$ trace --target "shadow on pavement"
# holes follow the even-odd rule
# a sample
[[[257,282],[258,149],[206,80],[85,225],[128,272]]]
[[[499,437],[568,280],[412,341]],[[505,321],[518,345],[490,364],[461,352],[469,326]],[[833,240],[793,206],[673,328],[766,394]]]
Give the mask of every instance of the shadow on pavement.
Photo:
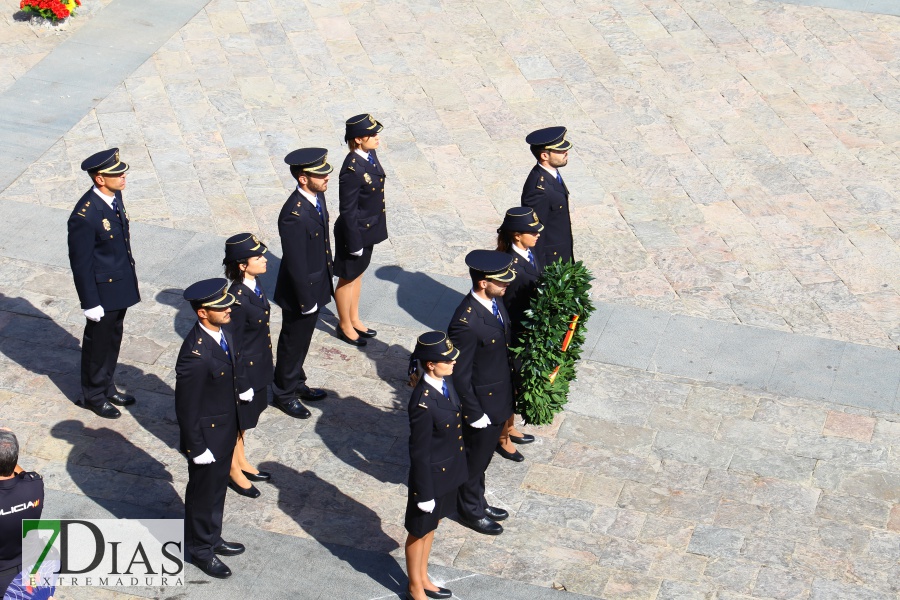
[[[118,518],[134,518],[134,505],[147,508],[146,517],[161,515],[183,514],[183,504],[173,485],[173,478],[167,466],[117,432],[104,427],[94,428],[88,427],[80,420],[65,420],[53,426],[50,433],[54,438],[66,441],[72,446],[67,459],[66,468],[71,480],[77,485],[83,494]]]
[[[338,488],[309,471],[299,472],[276,462],[264,462],[258,467],[272,474],[271,485],[278,489],[278,507],[295,521],[304,531],[332,553],[336,557],[346,562],[355,570],[366,575],[384,587],[398,593],[406,589],[407,581],[406,575],[397,563],[388,553],[398,548],[399,544],[382,530],[380,518],[374,511],[341,492]],[[369,550],[373,553],[360,553],[353,549]]]
[[[418,272],[408,272],[397,266],[378,267],[374,274],[379,279],[392,282],[397,284],[396,300],[399,307],[414,319],[425,326],[425,330],[445,330],[454,311],[461,301],[464,295],[458,291],[436,280],[426,273]]]

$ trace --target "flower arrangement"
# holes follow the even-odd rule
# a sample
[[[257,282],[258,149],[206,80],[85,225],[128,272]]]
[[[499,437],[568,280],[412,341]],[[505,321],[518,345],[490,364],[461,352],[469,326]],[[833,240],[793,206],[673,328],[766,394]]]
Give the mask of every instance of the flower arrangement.
[[[77,7],[82,5],[80,0],[21,0],[20,9],[25,12],[34,14],[54,22],[63,20],[74,14]]]
[[[575,379],[577,362],[580,357],[585,337],[584,327],[595,308],[590,297],[592,275],[580,261],[574,263],[558,260],[545,268],[523,323],[524,330],[517,341],[519,345],[510,349],[521,363],[518,373],[517,410],[527,424],[546,425],[552,423],[555,414],[563,410],[569,391],[569,383]]]

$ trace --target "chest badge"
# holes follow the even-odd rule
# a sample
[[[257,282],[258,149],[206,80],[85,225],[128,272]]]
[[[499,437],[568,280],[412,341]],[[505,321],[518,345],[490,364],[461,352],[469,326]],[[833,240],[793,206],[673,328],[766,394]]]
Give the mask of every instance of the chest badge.
[[[370,184],[372,183],[372,179],[370,175],[368,173],[364,173],[363,176],[363,178],[366,184]]]
[[[104,229],[104,230],[109,231],[111,230],[111,225],[108,219],[104,218],[103,220],[102,218],[102,225]]]

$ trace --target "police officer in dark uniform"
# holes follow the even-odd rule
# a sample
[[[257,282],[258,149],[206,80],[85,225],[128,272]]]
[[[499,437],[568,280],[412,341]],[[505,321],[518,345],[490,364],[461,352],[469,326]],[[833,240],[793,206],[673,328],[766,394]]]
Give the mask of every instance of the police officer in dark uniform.
[[[282,208],[278,221],[278,226],[283,252],[274,298],[283,311],[283,323],[278,343],[273,386],[274,405],[291,416],[305,419],[311,416],[310,411],[300,402],[300,398],[310,401],[321,400],[327,395],[324,391],[308,387],[303,366],[321,309],[330,301],[334,293],[332,280],[333,268],[329,230],[329,217],[324,194],[333,168],[327,161],[327,150],[320,148],[306,148],[291,152],[284,159],[298,185]]]
[[[82,342],[81,383],[85,407],[105,418],[118,418],[121,413],[113,404],[125,406],[135,403],[133,396],[119,392],[115,386],[114,375],[122,339],[126,309],[141,301],[130,243],[129,222],[123,201],[122,191],[126,185],[127,164],[120,161],[118,148],[113,148],[95,154],[84,160],[80,167],[89,174],[94,185],[79,200],[68,220],[68,252],[75,285],[84,314],[87,319]]]
[[[573,146],[565,137],[567,131],[565,127],[558,126],[537,130],[528,135],[526,139],[537,162],[529,174],[523,187],[521,204],[534,210],[540,222],[546,227],[537,246],[537,251],[541,256],[545,266],[561,259],[567,261],[574,260],[573,239],[570,216],[569,192],[558,170],[567,164],[568,150]]]
[[[465,426],[463,426],[469,478],[460,488],[457,505],[461,523],[480,533],[497,536],[504,530],[498,522],[508,517],[506,510],[489,506],[485,498],[485,474],[495,450],[504,425],[514,412],[512,369],[508,346],[511,341],[510,319],[501,299],[516,273],[510,268],[512,257],[502,252],[476,249],[466,256],[473,288],[456,309],[449,326],[448,335],[460,354],[453,373],[453,382],[460,397]]]
[[[229,292],[238,300],[231,308],[231,320],[227,327],[235,341],[240,365],[240,390],[251,390],[247,397],[239,397],[238,410],[239,432],[232,462],[229,487],[243,496],[255,498],[261,493],[251,482],[270,481],[270,473],[256,469],[248,461],[245,454],[245,438],[247,430],[255,428],[261,414],[268,406],[267,389],[273,378],[273,356],[270,329],[270,304],[259,283],[258,277],[267,271],[267,247],[252,233],[241,233],[226,239],[224,265],[226,277],[231,281]]]
[[[363,273],[370,264],[374,245],[383,242],[388,238],[384,190],[385,172],[377,158],[376,150],[380,143],[379,134],[383,129],[383,125],[368,114],[360,114],[348,119],[345,124],[345,139],[350,149],[339,172],[339,216],[334,225],[335,251],[334,273],[339,278],[335,291],[335,302],[339,317],[338,338],[349,344],[360,347],[366,345],[366,338],[375,337],[377,332],[362,324],[359,314],[359,303]]]
[[[2,597],[22,568],[22,520],[27,519],[40,519],[44,503],[44,486],[41,476],[34,472],[24,472],[18,465],[19,444],[16,437],[10,430],[0,430],[0,597]]]
[[[426,598],[451,598],[451,592],[432,583],[427,572],[428,560],[436,528],[441,518],[455,513],[458,488],[468,479],[468,474],[462,434],[461,403],[450,377],[459,353],[443,331],[431,331],[419,336],[411,361],[411,383],[414,387],[408,406],[410,429],[409,449],[410,457],[410,470],[405,525],[409,535],[405,544],[405,550],[409,582],[407,598],[422,600]]]
[[[180,433],[180,446],[188,460],[188,482],[185,497],[185,545],[196,566],[212,577],[227,578],[232,572],[216,555],[233,556],[245,551],[243,544],[224,541],[221,536],[225,497],[238,428],[237,405],[239,392],[237,356],[238,350],[232,336],[223,326],[230,322],[230,312],[236,298],[227,291],[228,281],[222,277],[198,282],[185,289],[184,296],[198,316],[198,321],[187,335],[180,349],[176,365],[175,407]]]
[[[512,257],[511,268],[516,272],[516,277],[508,286],[502,300],[509,313],[513,344],[517,344],[524,327],[525,311],[529,309],[532,299],[536,293],[538,280],[543,270],[542,260],[533,250],[544,228],[531,207],[515,207],[508,210],[498,231],[498,243],[497,250],[506,253]],[[513,415],[507,422],[501,434],[496,452],[503,458],[517,462],[524,462],[524,456],[512,444],[531,444],[535,439],[533,435],[519,432],[515,427],[515,419]]]

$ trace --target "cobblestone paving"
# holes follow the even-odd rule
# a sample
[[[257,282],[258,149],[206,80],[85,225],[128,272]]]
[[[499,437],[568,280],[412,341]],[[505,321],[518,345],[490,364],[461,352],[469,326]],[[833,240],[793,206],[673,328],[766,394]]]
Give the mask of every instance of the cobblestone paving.
[[[573,196],[577,251],[598,276],[596,297],[676,312],[888,347],[900,342],[900,225],[895,194],[900,177],[897,114],[900,18],[751,0],[631,0],[566,2],[299,2],[215,0],[3,194],[3,198],[68,207],[85,185],[77,163],[96,148],[117,145],[132,164],[128,204],[132,218],[173,227],[230,233],[250,228],[271,240],[288,176],[281,157],[299,145],[324,145],[339,161],[343,119],[360,111],[372,111],[387,125],[381,156],[387,168],[391,239],[380,261],[429,272],[463,275],[462,256],[472,247],[489,245],[500,213],[516,202],[531,159],[521,137],[532,128],[558,122],[568,125],[576,147],[565,175]]]
[[[488,473],[489,499],[513,513],[502,536],[488,539],[450,521],[443,524],[433,554],[434,563],[546,586],[561,584],[573,592],[609,599],[774,598],[845,599],[894,599],[900,590],[900,427],[897,417],[703,383],[585,361],[568,411],[553,426],[535,429],[539,442],[524,448],[526,463],[495,460]],[[78,339],[82,321],[67,271],[26,263],[0,260],[0,282],[7,291],[0,299],[0,396],[6,421],[21,436],[24,466],[41,471],[49,488],[88,495],[102,505],[106,500],[180,511],[187,474],[183,459],[174,449],[178,435],[172,408],[173,365],[181,334],[192,324],[174,291],[143,285],[144,302],[129,314],[119,382],[140,399],[119,421],[104,421],[66,401],[77,396]],[[395,555],[402,562],[406,467],[405,370],[408,350],[417,332],[378,323],[379,336],[362,353],[337,341],[328,330],[334,322],[327,318],[308,361],[310,381],[331,391],[328,400],[313,405],[313,419],[294,421],[273,408],[266,411],[248,446],[251,460],[274,473],[273,485],[262,485],[263,497],[251,502],[229,493],[226,510],[227,523]],[[65,597],[85,597],[69,589]]]
[[[91,16],[114,0],[82,0],[82,6],[76,11],[76,16],[63,25],[54,27],[33,25],[26,21],[16,20],[24,17],[19,8],[21,0],[0,0],[0,92],[4,91],[16,80],[42,59],[54,48],[87,22]]]

